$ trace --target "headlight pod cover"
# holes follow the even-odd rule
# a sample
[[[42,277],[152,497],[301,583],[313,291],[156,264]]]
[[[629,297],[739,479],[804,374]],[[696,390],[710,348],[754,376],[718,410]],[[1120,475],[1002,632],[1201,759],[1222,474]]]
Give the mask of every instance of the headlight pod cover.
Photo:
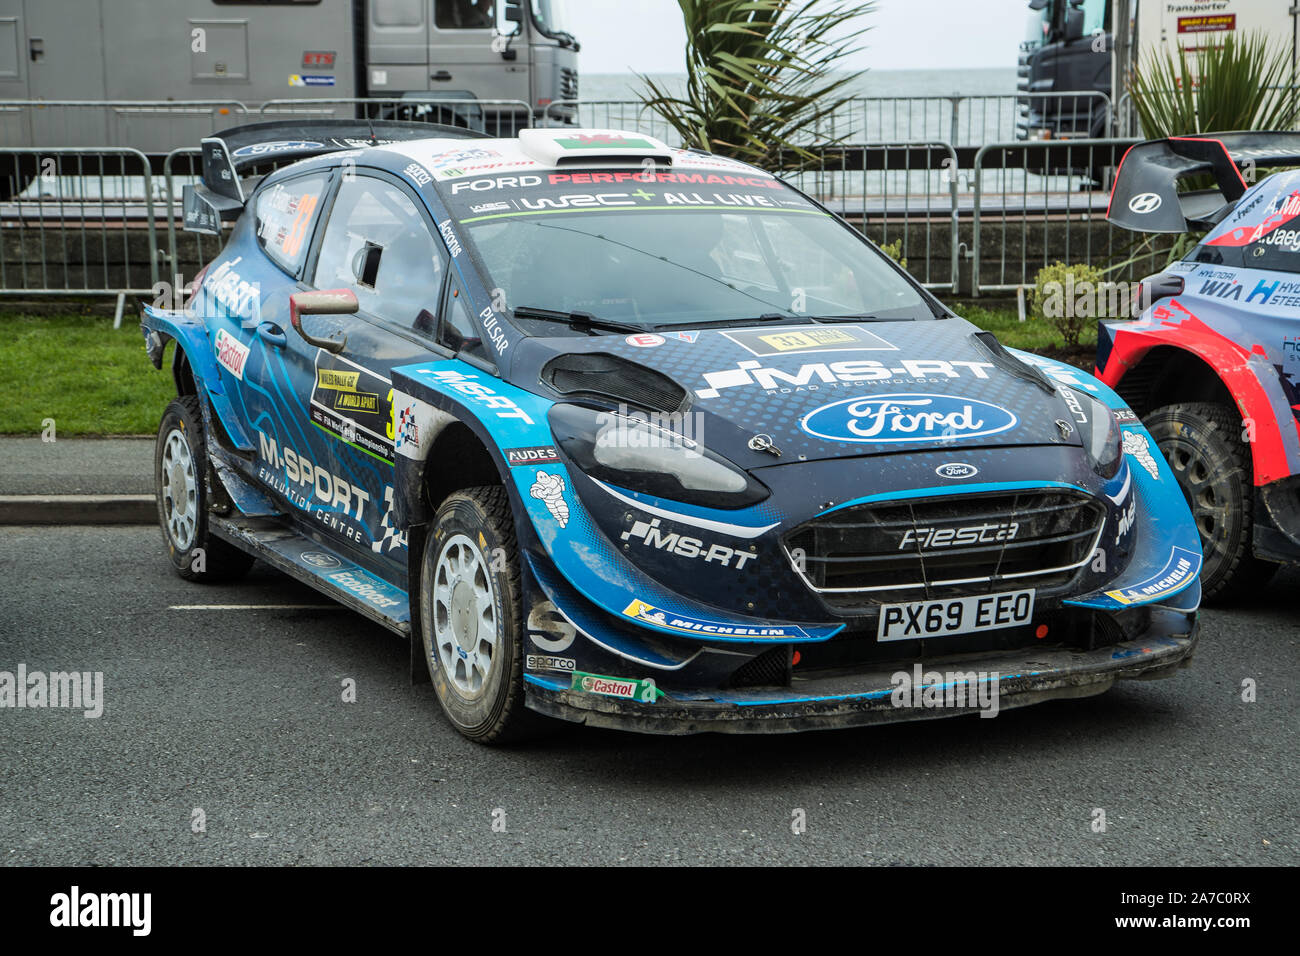
[[[1063,393],[1074,411],[1084,450],[1094,471],[1100,476],[1108,480],[1117,474],[1122,460],[1122,433],[1114,412],[1106,405],[1092,396],[1074,389],[1064,388]],[[1081,412],[1086,421],[1078,421]],[[1075,402],[1070,399],[1077,399],[1079,408],[1075,408]]]
[[[667,426],[681,416],[653,416],[596,409],[563,403],[554,405],[547,416],[557,444],[585,474],[633,491],[707,507],[740,508],[757,503],[771,494],[764,485],[681,431]]]

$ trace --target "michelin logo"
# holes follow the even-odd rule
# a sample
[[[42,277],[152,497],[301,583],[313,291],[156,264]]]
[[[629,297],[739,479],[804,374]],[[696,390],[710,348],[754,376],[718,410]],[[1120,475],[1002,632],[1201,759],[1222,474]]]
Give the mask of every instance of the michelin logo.
[[[1151,453],[1148,439],[1143,435],[1135,432],[1123,431],[1123,451],[1134,458],[1156,481],[1160,479],[1158,466]]]
[[[563,477],[538,470],[536,480],[530,489],[530,496],[544,503],[561,528],[566,528],[570,515],[569,508],[564,496],[566,484]]]

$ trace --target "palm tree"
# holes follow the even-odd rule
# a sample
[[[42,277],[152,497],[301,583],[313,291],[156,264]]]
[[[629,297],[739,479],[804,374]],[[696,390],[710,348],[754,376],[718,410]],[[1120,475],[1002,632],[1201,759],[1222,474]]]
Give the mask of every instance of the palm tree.
[[[850,98],[843,91],[856,75],[833,71],[861,48],[857,42],[867,28],[855,25],[876,6],[868,0],[678,0],[686,25],[686,88],[682,96],[675,96],[650,78],[641,76],[647,90],[640,98],[682,136],[683,143],[768,168],[813,159],[802,134],[826,122]]]
[[[1151,54],[1133,76],[1132,97],[1145,137],[1157,138],[1215,131],[1291,129],[1297,120],[1299,108],[1293,83],[1290,45],[1272,44],[1266,35],[1256,32],[1240,37],[1233,33],[1227,34],[1221,46],[1209,46],[1198,49],[1192,62],[1184,49]]]

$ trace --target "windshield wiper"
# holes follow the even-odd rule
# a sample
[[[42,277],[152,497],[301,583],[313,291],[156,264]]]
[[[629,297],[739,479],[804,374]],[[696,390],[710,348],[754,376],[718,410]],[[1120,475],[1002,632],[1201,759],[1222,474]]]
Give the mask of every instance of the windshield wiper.
[[[803,317],[778,313],[765,313],[756,317],[739,317],[730,319],[712,320],[696,323],[669,323],[652,326],[651,328],[657,331],[677,329],[697,329],[736,324],[748,324],[795,320],[799,320]]]
[[[632,333],[642,333],[647,331],[646,327],[616,322],[599,318],[588,312],[580,311],[560,311],[528,306],[521,306],[513,310],[513,315],[518,318],[565,323],[577,329]]]
[[[821,316],[811,316],[807,317],[809,321],[824,324],[858,322],[870,323],[877,322],[895,322],[916,321],[915,318],[907,317],[890,316],[874,314],[860,314],[858,315]]]

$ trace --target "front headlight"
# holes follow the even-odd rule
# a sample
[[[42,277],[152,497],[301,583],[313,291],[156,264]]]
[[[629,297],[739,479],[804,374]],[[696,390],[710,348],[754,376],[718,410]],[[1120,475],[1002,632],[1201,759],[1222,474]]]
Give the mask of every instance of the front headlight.
[[[1072,389],[1064,388],[1062,393],[1074,414],[1075,423],[1079,430],[1085,452],[1094,471],[1100,476],[1108,480],[1117,474],[1122,460],[1122,433],[1114,413],[1108,406],[1086,393]]]
[[[749,506],[767,498],[770,492],[765,486],[720,456],[706,449],[700,441],[649,417],[598,410],[571,404],[556,404],[547,417],[557,444],[581,471],[595,478],[630,490],[708,507],[737,508]]]

